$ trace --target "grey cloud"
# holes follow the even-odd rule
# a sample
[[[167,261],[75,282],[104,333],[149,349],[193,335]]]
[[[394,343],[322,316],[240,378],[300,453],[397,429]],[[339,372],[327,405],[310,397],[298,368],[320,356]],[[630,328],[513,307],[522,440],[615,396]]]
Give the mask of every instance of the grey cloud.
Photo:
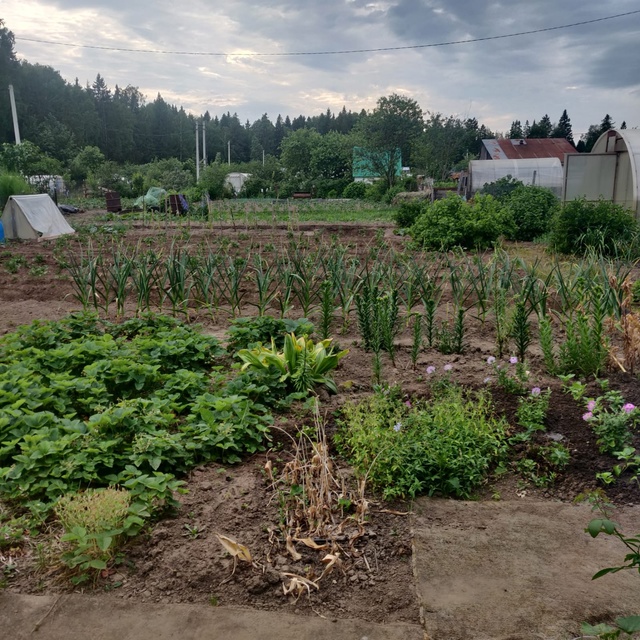
[[[636,87],[640,84],[640,40],[636,39],[619,42],[605,49],[597,58],[591,69],[590,77],[594,85],[607,88],[618,89]]]

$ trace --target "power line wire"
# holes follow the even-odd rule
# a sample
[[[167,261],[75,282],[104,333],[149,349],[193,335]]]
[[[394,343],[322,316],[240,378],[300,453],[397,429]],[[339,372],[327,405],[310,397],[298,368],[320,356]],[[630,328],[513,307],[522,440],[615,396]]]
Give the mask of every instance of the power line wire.
[[[137,53],[167,54],[171,55],[223,57],[231,56],[240,57],[280,57],[337,55],[397,51],[440,47],[504,39],[564,29],[591,24],[628,16],[639,14],[640,10],[636,10],[628,12],[612,15],[590,20],[520,32],[461,40],[448,41],[435,43],[390,47],[327,51],[299,52],[269,52],[257,53],[253,52],[237,53],[167,50],[155,49],[114,47],[95,45],[79,44],[25,37],[15,37],[15,40],[70,47],[111,51]]]

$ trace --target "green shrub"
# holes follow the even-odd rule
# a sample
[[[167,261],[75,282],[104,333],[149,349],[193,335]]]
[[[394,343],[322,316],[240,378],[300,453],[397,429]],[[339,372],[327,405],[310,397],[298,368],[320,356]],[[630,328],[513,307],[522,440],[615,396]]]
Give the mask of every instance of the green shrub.
[[[469,215],[466,224],[466,229],[463,246],[467,248],[485,248],[490,246],[502,236],[510,237],[513,232],[513,222],[509,210],[501,205],[499,201],[490,195],[478,195],[470,204]]]
[[[425,248],[436,250],[447,250],[457,246],[468,248],[487,248],[502,235],[512,234],[513,224],[509,212],[492,196],[478,195],[472,203],[468,203],[456,194],[430,204],[409,230],[416,244]]]
[[[364,182],[352,182],[345,187],[342,194],[343,198],[356,199],[362,199],[366,196],[367,186]]]
[[[531,185],[517,185],[506,201],[506,205],[509,210],[514,223],[515,231],[510,239],[522,241],[530,241],[547,233],[553,216],[559,205],[558,199],[549,189]]]
[[[563,253],[583,254],[592,248],[604,255],[614,255],[622,248],[634,241],[638,231],[638,224],[630,211],[620,205],[605,200],[587,201],[583,198],[566,203],[558,210],[551,223],[551,245],[554,250]]]
[[[9,197],[13,195],[18,195],[29,194],[32,190],[26,181],[20,175],[7,173],[8,174],[0,174],[0,210],[4,207]]]
[[[384,197],[387,192],[387,185],[386,181],[381,179],[375,181],[371,184],[367,185],[365,193],[365,199],[371,201],[375,202],[379,202],[383,201]]]
[[[508,200],[513,192],[519,187],[524,185],[522,182],[514,178],[510,174],[491,183],[486,183],[479,192],[487,195],[491,195],[503,203]]]
[[[403,188],[402,185],[396,185],[386,190],[382,198],[382,202],[390,205],[399,193],[403,192]]]
[[[484,479],[490,468],[505,452],[506,421],[493,418],[490,401],[486,395],[466,393],[458,387],[446,386],[442,393],[429,402],[415,402],[408,407],[397,392],[380,393],[358,404],[345,404],[340,430],[336,436],[336,442],[341,451],[346,454],[360,475],[365,476],[374,488],[380,490],[385,498],[413,496],[422,493],[452,495],[466,499]]]
[[[424,201],[411,201],[407,202],[401,202],[394,214],[394,222],[401,228],[407,228],[411,227],[422,213],[425,205]]]

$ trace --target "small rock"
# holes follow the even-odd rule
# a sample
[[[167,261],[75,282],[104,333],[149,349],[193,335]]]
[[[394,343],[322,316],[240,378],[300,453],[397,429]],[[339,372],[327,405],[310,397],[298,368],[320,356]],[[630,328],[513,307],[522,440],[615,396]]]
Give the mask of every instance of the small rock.
[[[209,491],[213,489],[213,484],[210,482],[204,482],[200,484],[200,489],[204,491]]]
[[[255,576],[249,580],[247,584],[247,588],[248,592],[255,595],[264,592],[268,588],[269,584],[264,578],[263,576]]]
[[[357,575],[354,575],[350,577],[349,580],[351,583],[356,583],[360,580],[359,579]]]
[[[270,584],[273,585],[280,583],[281,579],[280,574],[275,570],[271,568],[267,568],[264,575],[265,580]]]

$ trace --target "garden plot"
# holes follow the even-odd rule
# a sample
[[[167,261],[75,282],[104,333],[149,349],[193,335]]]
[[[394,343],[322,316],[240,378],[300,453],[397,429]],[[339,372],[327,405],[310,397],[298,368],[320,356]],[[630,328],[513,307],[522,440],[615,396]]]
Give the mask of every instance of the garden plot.
[[[71,341],[93,336],[89,357],[85,348],[41,327],[24,334],[40,338],[30,376],[11,375],[15,394],[62,412],[56,418],[88,440],[97,424],[108,431],[112,416],[126,407],[131,438],[115,452],[101,451],[104,472],[83,479],[82,473],[95,473],[79,463],[82,473],[60,476],[60,484],[46,483],[44,473],[26,487],[3,475],[6,581],[9,588],[35,594],[70,589],[68,566],[59,560],[71,539],[61,540],[61,525],[52,506],[40,511],[46,525],[35,530],[20,500],[32,487],[34,501],[55,501],[58,496],[83,487],[113,484],[132,490],[160,492],[165,505],[177,497],[184,504],[170,519],[152,494],[145,511],[132,514],[144,532],[106,559],[98,559],[90,579],[79,584],[108,589],[111,597],[130,597],[150,602],[208,602],[382,621],[416,622],[419,609],[411,571],[411,507],[408,500],[419,493],[505,500],[498,504],[507,512],[522,496],[571,500],[597,488],[617,504],[638,503],[635,420],[640,391],[634,374],[638,342],[634,333],[633,271],[595,256],[571,263],[541,256],[521,262],[521,246],[481,254],[414,253],[402,237],[389,237],[383,225],[301,225],[295,228],[211,228],[162,224],[154,227],[90,224],[77,237],[47,245],[12,244],[0,254],[0,331],[35,319],[54,319],[85,309],[101,319],[71,321]],[[309,361],[292,365],[283,341],[286,332],[309,333],[305,318],[313,324]],[[331,371],[319,371],[317,365],[331,352],[349,351]],[[130,320],[158,312],[150,341],[143,320]],[[446,435],[447,416],[456,415],[462,428]],[[379,432],[366,427],[367,416],[375,418]],[[150,488],[148,478],[171,475]],[[50,380],[64,400],[52,399]],[[75,367],[74,383],[62,374]]]

